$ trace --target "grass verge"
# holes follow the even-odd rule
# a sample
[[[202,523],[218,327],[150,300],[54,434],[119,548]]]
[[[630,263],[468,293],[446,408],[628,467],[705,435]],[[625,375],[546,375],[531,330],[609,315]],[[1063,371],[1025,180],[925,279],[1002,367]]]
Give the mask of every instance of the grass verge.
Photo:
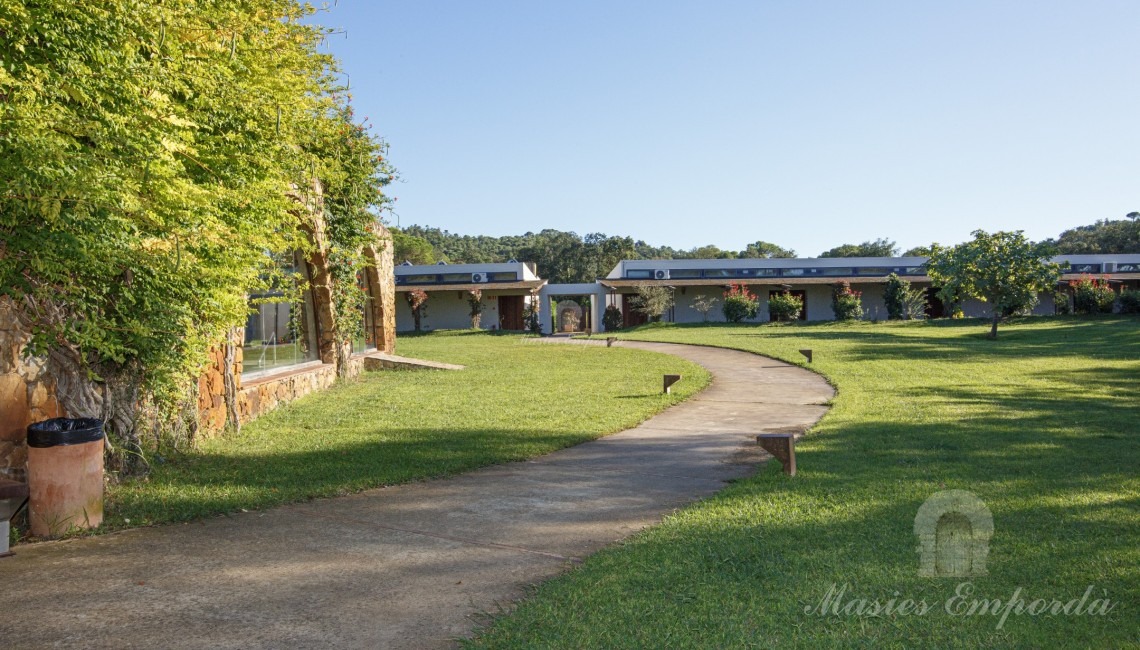
[[[627,349],[538,344],[521,336],[468,332],[444,332],[400,339],[401,355],[466,365],[463,371],[375,372],[296,401],[244,426],[240,434],[203,441],[198,450],[155,465],[147,479],[126,482],[108,489],[105,522],[100,531],[186,520],[244,509],[250,510],[319,497],[329,497],[380,486],[454,474],[482,466],[526,459],[628,428],[707,386],[708,373],[698,366],[671,356]],[[680,372],[695,379],[679,385],[672,395],[661,395],[661,375]]]
[[[626,338],[720,346],[753,351],[803,365],[798,349],[814,349],[813,367],[839,388],[832,410],[797,447],[799,475],[787,479],[773,462],[764,471],[666,519],[663,524],[590,558],[582,567],[542,585],[511,614],[497,619],[468,648],[772,648],[980,648],[1140,648],[1140,399],[1140,322],[1131,317],[1031,319],[1003,326],[998,341],[989,341],[980,322],[844,323],[743,326],[659,326],[622,335]],[[945,489],[968,489],[985,502],[995,519],[987,575],[968,579],[919,577],[914,520],[919,506],[932,494]],[[1076,603],[1091,589],[1080,613],[1029,613],[1034,601]],[[929,606],[927,613],[899,612],[906,599]],[[1015,608],[1001,620],[1009,601]]]

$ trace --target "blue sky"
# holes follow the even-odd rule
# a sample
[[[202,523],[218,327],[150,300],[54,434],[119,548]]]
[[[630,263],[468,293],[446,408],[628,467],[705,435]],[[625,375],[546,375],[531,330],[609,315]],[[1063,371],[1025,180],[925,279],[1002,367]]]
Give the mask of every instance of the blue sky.
[[[326,42],[350,76],[357,116],[369,116],[403,178],[392,188],[400,225],[425,224],[464,234],[506,235],[549,229],[626,235],[682,249],[709,243],[735,250],[761,238],[810,256],[840,244],[887,236],[903,246],[963,241],[973,229],[1024,230],[1034,240],[1056,235],[1063,229],[1140,209],[1140,1],[1001,2],[715,2],[372,2],[341,0],[317,21],[348,31]]]

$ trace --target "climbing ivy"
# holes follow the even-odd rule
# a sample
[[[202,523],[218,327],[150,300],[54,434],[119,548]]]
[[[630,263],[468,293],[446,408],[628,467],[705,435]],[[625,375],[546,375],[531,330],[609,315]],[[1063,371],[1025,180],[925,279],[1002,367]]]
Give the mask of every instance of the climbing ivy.
[[[159,4],[126,0],[7,0],[0,7],[0,295],[7,296],[33,337],[28,352],[50,356],[65,407],[71,414],[104,416],[119,440],[137,446],[136,405],[145,397],[173,407],[202,368],[207,350],[247,317],[246,291],[274,283],[275,255],[310,248],[304,232],[308,213],[298,205],[318,178],[325,188],[329,240],[351,266],[387,201],[381,190],[393,178],[380,142],[354,121],[334,58],[317,51],[328,32],[308,18],[314,9],[293,0],[170,0]]]

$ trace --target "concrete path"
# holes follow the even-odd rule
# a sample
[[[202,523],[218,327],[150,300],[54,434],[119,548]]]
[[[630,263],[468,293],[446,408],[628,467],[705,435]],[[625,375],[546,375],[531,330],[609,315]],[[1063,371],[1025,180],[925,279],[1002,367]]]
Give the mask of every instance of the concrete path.
[[[18,547],[16,557],[0,560],[0,648],[131,648],[443,648],[473,631],[478,613],[493,612],[524,595],[525,587],[560,573],[585,556],[659,521],[662,515],[723,488],[724,481],[750,474],[760,458],[753,438],[757,432],[808,426],[824,414],[833,389],[816,374],[765,357],[714,348],[646,343],[618,344],[673,354],[702,364],[715,374],[714,383],[701,394],[628,431],[522,463],[497,466],[455,477],[186,524],[136,530],[79,540]]]

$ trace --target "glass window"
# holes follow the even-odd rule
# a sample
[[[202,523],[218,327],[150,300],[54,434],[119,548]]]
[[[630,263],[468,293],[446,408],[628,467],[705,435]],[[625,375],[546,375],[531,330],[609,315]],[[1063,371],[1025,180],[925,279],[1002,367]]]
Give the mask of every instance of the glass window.
[[[1072,264],[1069,273],[1097,273],[1101,272],[1101,264]]]
[[[883,267],[858,267],[856,270],[859,275],[880,276],[886,276],[895,271],[894,269]]]
[[[375,350],[377,346],[374,337],[375,333],[371,286],[366,273],[359,273],[358,278],[358,287],[363,293],[361,328],[353,337],[352,352],[356,354]]]
[[[411,285],[420,284],[433,284],[438,282],[438,276],[431,274],[424,274],[422,275],[412,275],[398,276],[398,279],[402,279],[401,284],[407,284]]]
[[[316,327],[313,315],[311,293],[307,290],[308,282],[307,267],[297,253],[281,261],[278,273],[268,281],[269,287],[250,294],[249,303],[251,312],[247,318],[243,343],[242,374],[246,379],[287,367],[317,360]]]
[[[513,282],[518,280],[518,275],[514,272],[498,272],[489,274],[492,282]]]
[[[1116,267],[1116,272],[1123,273],[1133,273],[1140,272],[1140,264],[1130,263],[1118,263]]]
[[[631,279],[650,279],[654,276],[652,270],[626,270],[626,278]]]
[[[701,271],[698,269],[674,269],[670,271],[670,279],[686,279],[701,278]]]
[[[441,281],[445,283],[471,283],[472,279],[472,273],[448,273],[441,276]]]

